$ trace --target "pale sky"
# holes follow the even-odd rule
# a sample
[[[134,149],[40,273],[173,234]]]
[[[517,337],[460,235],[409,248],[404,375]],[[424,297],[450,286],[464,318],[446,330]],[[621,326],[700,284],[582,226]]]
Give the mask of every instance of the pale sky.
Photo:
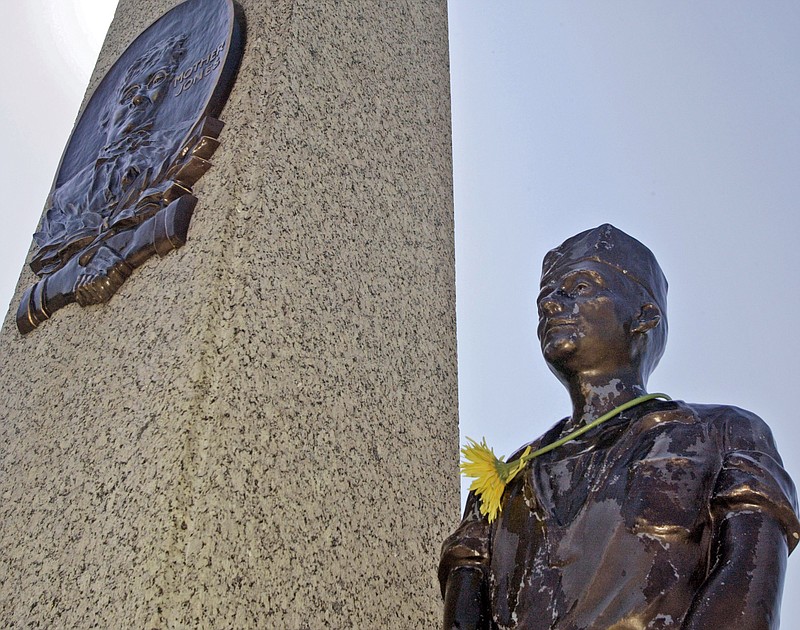
[[[460,413],[463,436],[485,437],[498,453],[508,454],[569,413],[567,395],[543,363],[535,336],[535,304],[541,260],[546,251],[576,232],[610,221],[648,245],[656,254],[670,283],[669,316],[670,336],[665,357],[651,379],[650,389],[692,402],[730,403],[756,411],[771,425],[788,470],[800,481],[800,439],[795,428],[796,403],[791,384],[800,347],[795,321],[800,305],[800,282],[795,272],[800,192],[800,2],[784,0],[756,4],[749,0],[675,0],[582,2],[574,0],[453,0],[450,4],[450,27],[456,227]],[[9,302],[115,4],[96,0],[6,0],[0,32],[12,54],[2,66],[0,179],[5,201],[0,213],[0,303]],[[783,629],[800,628],[800,559],[792,556],[784,594]]]

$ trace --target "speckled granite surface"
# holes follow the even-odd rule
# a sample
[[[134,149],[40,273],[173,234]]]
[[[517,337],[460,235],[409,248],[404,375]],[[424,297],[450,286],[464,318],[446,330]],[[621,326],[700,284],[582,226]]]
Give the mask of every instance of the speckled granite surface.
[[[212,170],[194,187],[199,200],[185,247],[139,268],[107,305],[83,309],[73,304],[23,339],[10,312],[0,333],[2,412],[0,423],[0,626],[66,628],[435,628],[441,610],[435,578],[439,546],[458,513],[455,307],[446,8],[445,0],[370,2],[363,0],[244,0],[248,41],[238,81],[221,117],[226,124]],[[176,2],[165,0],[122,0],[92,82],[93,86],[131,39]],[[15,300],[34,278],[24,270]]]

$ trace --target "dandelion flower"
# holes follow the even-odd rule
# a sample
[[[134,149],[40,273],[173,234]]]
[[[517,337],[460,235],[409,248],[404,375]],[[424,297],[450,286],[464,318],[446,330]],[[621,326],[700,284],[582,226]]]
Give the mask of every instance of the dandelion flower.
[[[465,459],[460,463],[460,468],[463,475],[474,479],[469,489],[477,494],[480,498],[480,510],[481,514],[488,517],[490,523],[494,521],[501,510],[501,504],[502,496],[506,486],[525,465],[525,458],[530,452],[529,446],[521,458],[507,463],[503,461],[503,457],[498,458],[483,439],[480,444],[467,437],[468,444],[460,450]]]

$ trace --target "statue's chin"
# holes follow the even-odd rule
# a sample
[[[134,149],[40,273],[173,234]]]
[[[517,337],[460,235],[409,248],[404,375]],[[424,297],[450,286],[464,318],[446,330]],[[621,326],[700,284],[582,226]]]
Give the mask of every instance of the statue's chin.
[[[546,339],[542,347],[543,357],[553,370],[560,372],[560,367],[570,358],[574,356],[577,346],[574,338],[570,336],[561,336],[551,339]]]
[[[570,355],[574,352],[577,346],[576,341],[576,335],[571,331],[557,332],[552,332],[547,335],[543,341],[542,346],[542,350],[545,358],[551,354],[554,358],[563,354]]]

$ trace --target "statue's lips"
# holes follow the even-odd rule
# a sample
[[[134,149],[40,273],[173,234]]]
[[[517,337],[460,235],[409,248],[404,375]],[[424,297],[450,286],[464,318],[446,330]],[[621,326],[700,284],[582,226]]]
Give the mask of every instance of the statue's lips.
[[[576,326],[576,321],[571,319],[565,319],[554,319],[548,320],[544,322],[543,329],[543,334],[545,335],[554,329],[562,327]]]

